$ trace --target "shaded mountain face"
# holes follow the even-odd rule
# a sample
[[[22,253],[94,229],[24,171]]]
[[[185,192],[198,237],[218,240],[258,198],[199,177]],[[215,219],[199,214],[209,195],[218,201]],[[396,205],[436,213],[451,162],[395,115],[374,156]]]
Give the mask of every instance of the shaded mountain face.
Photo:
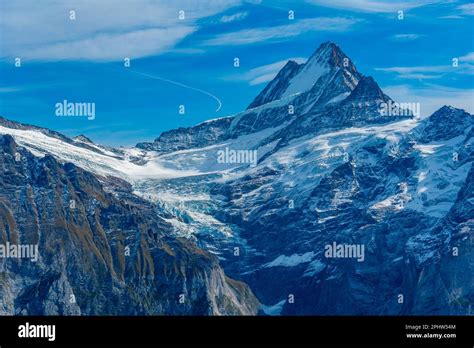
[[[463,134],[472,124],[472,117],[465,111],[449,106],[443,106],[430,117],[427,122],[420,125],[417,130],[419,141],[425,143],[435,141],[447,140]]]
[[[321,107],[315,104],[307,113],[298,116],[286,126],[265,140],[265,143],[278,142],[274,150],[275,151],[286,145],[292,140],[309,134],[316,135],[324,133],[330,130],[334,130],[371,124],[382,124],[411,118],[411,115],[405,116],[386,116],[381,114],[379,106],[383,103],[387,104],[393,100],[384,94],[372,77],[362,77],[358,83],[346,98],[337,103],[332,103],[326,104]]]
[[[28,259],[0,258],[0,314],[5,315],[156,315],[160,314],[225,315],[251,315],[257,312],[258,302],[246,285],[225,276],[215,257],[183,239],[171,238],[169,225],[149,203],[133,195],[129,183],[114,180],[115,194],[106,192],[95,176],[69,163],[61,164],[50,155],[38,158],[16,144],[10,135],[0,136],[0,245],[37,245],[39,254],[36,263]]]
[[[210,287],[203,286],[199,296],[212,304],[198,313],[254,313],[258,305],[247,286],[211,272],[218,258],[227,275],[247,283],[261,304],[260,311],[270,315],[407,315],[470,314],[474,297],[472,232],[473,228],[473,155],[474,115],[447,105],[427,118],[414,118],[411,112],[389,114],[382,112],[383,106],[394,102],[380,88],[373,78],[360,74],[350,60],[334,43],[323,43],[305,64],[288,63],[246,110],[239,114],[164,133],[154,141],[131,149],[107,149],[82,138],[62,142],[47,132],[0,124],[0,134],[11,134],[18,145],[9,145],[35,154],[25,168],[31,173],[40,173],[44,161],[53,161],[59,170],[47,170],[47,178],[72,166],[77,172],[94,177],[100,197],[86,195],[81,205],[99,210],[68,222],[68,226],[88,226],[90,238],[102,255],[103,244],[112,251],[104,260],[119,258],[114,253],[125,240],[145,240],[148,247],[142,256],[137,246],[135,268],[128,273],[112,265],[116,276],[106,276],[112,268],[94,279],[113,279],[125,273],[141,284],[134,274],[147,274],[151,257],[155,274],[164,266],[169,273],[172,267],[154,254],[169,251],[168,245],[177,245],[184,260],[181,269],[185,272],[198,254],[202,268],[192,274],[200,279],[214,276]],[[40,182],[21,179],[9,192],[4,204],[13,205],[17,212],[6,216],[5,221],[17,220],[23,226],[39,226],[40,217],[48,211],[69,216],[71,212],[61,208],[71,194],[88,191],[74,187],[74,191],[54,190],[54,198],[50,198],[53,185],[48,180],[40,192]],[[31,213],[14,199],[29,188],[45,197],[44,204]],[[151,287],[139,287],[141,296],[159,296]],[[175,277],[174,265],[170,288],[181,287],[183,280]],[[238,162],[228,156],[230,149],[244,153]],[[22,289],[26,287],[10,283],[5,289]],[[71,187],[69,174],[59,180]],[[196,289],[187,276],[186,289]],[[230,301],[229,310],[215,309]],[[94,232],[99,223],[105,235]],[[149,238],[158,230],[155,245]],[[216,295],[208,294],[215,288],[221,289]],[[255,155],[255,162],[248,161],[250,153]],[[107,213],[116,205],[117,214]],[[5,174],[5,181],[16,177]],[[90,203],[91,196],[101,203]],[[190,307],[187,313],[199,311]],[[60,261],[61,268],[69,263]]]
[[[223,263],[228,272],[241,274],[270,313],[288,315],[409,314],[469,314],[474,292],[473,274],[472,236],[474,216],[471,210],[474,193],[471,186],[473,151],[472,147],[474,116],[453,108],[442,108],[431,117],[418,123],[412,120],[355,129],[325,133],[319,136],[291,142],[262,161],[258,170],[213,188],[214,197],[220,197],[224,208],[218,218],[238,226],[248,251],[236,267],[233,262]],[[364,246],[364,259],[360,262],[354,257],[326,257],[326,247],[334,244]],[[438,120],[449,116],[453,124],[464,125],[448,135],[442,132],[446,125]],[[442,138],[427,142],[426,134],[443,134]],[[291,293],[294,303],[287,300]]]
[[[288,89],[289,81],[293,79],[298,73],[301,69],[302,66],[294,61],[290,60],[278,73],[277,75],[265,88],[255,99],[249,106],[248,109],[254,108],[280,98],[285,92]]]
[[[432,255],[419,268],[418,277],[412,280],[416,281],[413,304],[413,313],[423,313],[467,315],[472,315],[471,308],[474,284],[473,276],[474,270],[474,263],[473,250],[474,246],[472,232],[474,228],[474,204],[473,200],[474,184],[474,169],[471,165],[466,181],[459,191],[455,202],[446,216],[437,223],[429,235],[420,236],[412,239],[413,245],[410,249],[411,255],[414,259],[420,257],[417,247],[422,250],[422,255]]]

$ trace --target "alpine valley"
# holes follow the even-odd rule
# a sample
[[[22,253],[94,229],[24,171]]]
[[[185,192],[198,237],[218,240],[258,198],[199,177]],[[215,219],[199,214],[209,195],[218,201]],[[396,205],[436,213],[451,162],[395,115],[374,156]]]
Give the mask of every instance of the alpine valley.
[[[451,106],[443,106],[428,118],[400,108],[396,113],[381,112],[381,105],[396,105],[372,77],[362,75],[337,45],[326,41],[303,65],[290,60],[244,111],[233,116],[207,121],[191,128],[181,128],[162,133],[156,140],[129,148],[112,148],[96,144],[83,135],[71,139],[57,132],[0,118],[0,245],[38,245],[39,254],[35,262],[27,258],[0,258],[0,315],[471,315],[474,299],[473,229],[474,225],[473,115]],[[338,245],[347,252],[354,245],[354,258],[337,252]]]

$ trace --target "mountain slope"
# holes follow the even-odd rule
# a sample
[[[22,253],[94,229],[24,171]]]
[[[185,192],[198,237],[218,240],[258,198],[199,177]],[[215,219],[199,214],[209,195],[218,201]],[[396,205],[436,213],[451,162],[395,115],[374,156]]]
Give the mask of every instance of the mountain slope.
[[[472,138],[473,116],[451,107],[445,117],[454,117],[457,124],[468,124],[445,143],[417,144],[425,137],[417,138],[417,120],[408,120],[385,125],[344,130],[292,142],[267,158],[251,173],[236,178],[214,188],[215,199],[221,197],[223,209],[218,218],[238,226],[247,251],[236,267],[233,262],[223,263],[228,272],[241,274],[264,304],[273,305],[281,303],[280,314],[468,314],[473,292],[472,279],[460,275],[448,282],[433,288],[429,282],[420,284],[418,280],[427,277],[424,270],[429,268],[433,279],[444,280],[449,267],[440,265],[460,263],[472,268],[473,252],[469,247],[473,216],[465,211],[464,239],[459,247],[463,252],[454,260],[451,251],[452,241],[458,229],[441,228],[455,206],[462,206],[456,197],[461,191],[464,200],[473,200],[474,192],[466,186],[472,174]],[[327,259],[324,254],[325,246],[335,243],[365,245],[365,258],[362,263],[352,259]],[[428,118],[418,126],[431,133],[441,132],[444,123],[434,123]],[[402,305],[397,302],[400,293],[407,299]],[[286,302],[290,293],[297,299],[294,303]],[[454,152],[459,153],[458,161],[452,161]],[[436,237],[442,231],[443,238]]]
[[[131,194],[128,183],[115,181],[115,194],[107,193],[100,182],[91,174],[69,163],[60,164],[50,155],[38,158],[16,144],[10,135],[0,136],[0,165],[2,169],[0,177],[0,238],[2,245],[13,244],[38,245],[39,257],[37,263],[26,259],[0,259],[0,314],[23,315],[139,315],[162,314],[227,315],[251,315],[257,312],[258,302],[246,285],[226,277],[219,265],[216,258],[185,240],[169,237],[170,226],[160,217],[153,206]]]
[[[52,156],[61,163],[70,162],[95,174],[106,191],[115,194],[120,201],[132,199],[159,215],[149,220],[165,225],[166,235],[191,241],[217,258],[228,275],[246,282],[261,302],[263,311],[271,315],[380,315],[471,314],[474,287],[471,278],[455,267],[470,270],[473,264],[472,239],[472,176],[474,115],[446,105],[429,117],[416,119],[410,111],[390,116],[381,112],[381,106],[392,102],[372,77],[361,75],[347,56],[333,43],[323,43],[305,64],[288,63],[245,111],[234,116],[205,122],[193,127],[165,132],[152,143],[144,143],[133,149],[108,150],[83,138],[61,142],[56,135],[5,125],[0,128],[0,133],[11,134],[20,145],[44,160]],[[326,254],[326,248],[335,244],[363,248],[363,255],[338,257]],[[231,150],[256,152],[257,162],[219,160],[219,154]],[[241,300],[248,298],[250,306],[242,311],[255,311],[255,300],[243,289],[235,306],[245,307]],[[130,186],[124,198],[122,180]],[[223,292],[231,297],[228,289],[223,285]]]
[[[259,106],[280,98],[288,88],[288,82],[300,71],[302,66],[294,61],[290,60],[278,73],[276,76],[264,89],[254,100],[247,109],[252,109]]]

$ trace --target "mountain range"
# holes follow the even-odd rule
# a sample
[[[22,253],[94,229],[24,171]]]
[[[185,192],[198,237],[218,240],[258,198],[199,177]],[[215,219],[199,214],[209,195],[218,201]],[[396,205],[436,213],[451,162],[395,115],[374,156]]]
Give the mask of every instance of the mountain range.
[[[444,106],[427,118],[404,109],[391,115],[382,112],[382,106],[394,103],[370,76],[364,76],[336,44],[326,41],[303,65],[290,60],[244,111],[237,114],[162,133],[157,139],[128,148],[113,148],[96,144],[83,135],[71,139],[57,132],[0,118],[1,173],[0,178],[0,242],[39,245],[39,261],[0,258],[0,314],[28,315],[148,315],[152,314],[205,315],[470,315],[474,296],[473,228],[474,224],[473,115],[451,106]],[[328,253],[330,246],[356,246],[363,255]],[[248,162],[249,151],[258,155],[256,163]],[[227,153],[224,161],[218,160],[219,153]]]

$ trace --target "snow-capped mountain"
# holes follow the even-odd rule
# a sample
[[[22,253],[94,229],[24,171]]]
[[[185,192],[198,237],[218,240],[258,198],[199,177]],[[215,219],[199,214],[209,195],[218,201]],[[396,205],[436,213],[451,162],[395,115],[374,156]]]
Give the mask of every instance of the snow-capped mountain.
[[[350,59],[342,52],[338,46],[330,42],[326,42],[321,45],[307,61],[306,63],[300,65],[293,61],[289,61],[277,75],[254,100],[247,108],[251,109],[270,102],[295,95],[304,94],[304,99],[310,100],[313,103],[320,103],[323,101],[335,101],[343,99],[344,95],[350,93],[355,87],[362,76],[358,71]]]
[[[68,162],[60,163],[52,155],[36,156],[25,147],[17,145],[12,135],[0,135],[0,238],[3,245],[37,245],[37,253],[34,258],[0,258],[0,315],[184,315],[252,315],[257,313],[259,303],[247,286],[226,276],[214,255],[197,248],[191,242],[171,236],[172,226],[161,216],[161,212],[155,206],[131,193],[130,185],[117,179],[100,182],[96,176]]]
[[[276,140],[286,141],[291,137],[297,137],[315,132],[372,122],[384,123],[411,116],[386,116],[381,114],[379,107],[381,103],[387,103],[392,100],[382,92],[373,78],[361,75],[352,62],[336,44],[328,42],[322,44],[308,60],[305,64],[299,65],[290,61],[252,102],[247,110],[234,116],[207,121],[194,127],[165,132],[152,143],[138,143],[138,148],[157,151],[163,153],[205,146],[270,129],[274,130],[274,138],[266,132],[267,143]]]
[[[152,142],[139,144],[133,149],[112,149],[95,144],[84,136],[70,139],[51,131],[0,120],[0,134],[10,135],[19,147],[39,158],[51,156],[61,163],[70,162],[94,175],[106,191],[121,199],[121,186],[112,178],[119,178],[129,185],[127,196],[150,205],[172,238],[182,237],[217,256],[227,274],[246,283],[262,304],[261,311],[270,315],[349,314],[470,314],[474,296],[472,239],[473,223],[473,115],[446,105],[427,118],[414,117],[410,110],[389,115],[382,113],[382,106],[394,102],[380,88],[374,79],[359,73],[350,59],[334,43],[323,43],[304,65],[289,61],[244,112],[232,116],[208,121],[195,126],[165,132]],[[327,247],[337,245],[359,246],[360,257],[341,257],[327,252]],[[252,303],[243,312],[250,313],[257,302],[244,290],[241,295]],[[239,161],[228,155],[232,150],[242,152],[248,160]],[[25,220],[28,214],[17,209],[15,214]],[[256,161],[248,161],[253,153]]]

